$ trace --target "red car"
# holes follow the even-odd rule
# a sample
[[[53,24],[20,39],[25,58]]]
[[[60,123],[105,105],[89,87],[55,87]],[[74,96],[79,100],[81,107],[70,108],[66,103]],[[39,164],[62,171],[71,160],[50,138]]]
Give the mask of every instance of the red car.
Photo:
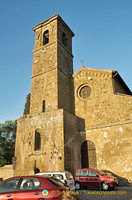
[[[91,169],[88,168],[84,169],[80,169],[76,170],[74,175],[75,181],[75,188],[79,190],[83,186],[85,186],[89,188],[99,188],[106,191],[110,189],[110,188],[114,188],[117,184],[118,186],[118,182],[116,178],[116,177],[111,176],[100,170],[96,169]]]
[[[65,191],[69,190],[69,187],[68,187],[57,179],[47,176],[48,177],[32,176],[19,176],[17,177],[13,177],[5,180],[0,183],[0,200],[59,200],[59,198]]]

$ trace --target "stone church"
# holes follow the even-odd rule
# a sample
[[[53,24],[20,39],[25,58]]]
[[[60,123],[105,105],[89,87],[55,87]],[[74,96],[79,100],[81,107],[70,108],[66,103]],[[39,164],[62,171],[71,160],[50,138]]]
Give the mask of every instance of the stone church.
[[[73,74],[72,38],[74,34],[68,26],[58,14],[32,28],[35,33],[35,43],[33,53],[33,62],[31,90],[30,110],[30,114],[19,118],[18,123],[16,141],[15,154],[17,161],[15,175],[22,175],[33,174],[37,172],[67,170],[73,173],[76,169],[88,167],[108,170],[131,181],[132,173],[132,145],[131,141],[132,137],[132,93],[116,70],[107,70],[88,68],[82,66],[77,72]]]

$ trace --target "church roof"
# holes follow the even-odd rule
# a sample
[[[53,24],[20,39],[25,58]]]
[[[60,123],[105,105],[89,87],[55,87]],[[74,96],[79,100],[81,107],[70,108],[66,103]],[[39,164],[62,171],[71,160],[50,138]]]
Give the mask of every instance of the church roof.
[[[103,73],[109,74],[107,73],[112,74],[114,72],[116,72],[116,70],[100,69],[94,68],[88,68],[83,65],[82,65],[80,69],[76,72],[75,71],[74,76],[78,75],[80,72],[85,71],[93,72],[94,74],[94,72],[97,73],[97,72],[101,73],[105,74]]]
[[[128,95],[132,95],[132,92],[131,91],[120,75],[116,70],[101,69],[91,68],[86,68],[86,67],[82,65],[80,69],[76,72],[73,74],[73,78],[75,78],[79,76],[79,74],[83,74],[81,73],[86,74],[92,76],[98,76],[109,77],[110,75],[111,79],[112,80],[118,82],[118,84],[122,85],[122,86],[125,90]]]

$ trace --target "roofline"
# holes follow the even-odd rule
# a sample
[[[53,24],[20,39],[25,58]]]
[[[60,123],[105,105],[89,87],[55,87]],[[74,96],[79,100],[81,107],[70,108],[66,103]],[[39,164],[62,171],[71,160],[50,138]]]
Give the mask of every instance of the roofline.
[[[119,81],[120,80],[124,86],[127,90],[130,95],[132,95],[132,92],[128,86],[118,72],[119,71],[112,71],[112,78],[117,77]]]
[[[32,30],[34,30],[34,31],[39,28],[43,26],[48,24],[57,19],[65,26],[66,26],[71,33],[73,38],[74,34],[75,35],[69,27],[64,21],[57,13],[56,15],[55,15],[48,19],[33,27]]]
[[[89,68],[82,66],[79,70],[74,73],[73,76],[74,77],[79,73],[81,72],[79,71],[85,70],[89,71],[93,71],[98,72],[96,71],[100,72],[109,73],[110,74],[118,72],[115,70],[101,69],[93,68]]]

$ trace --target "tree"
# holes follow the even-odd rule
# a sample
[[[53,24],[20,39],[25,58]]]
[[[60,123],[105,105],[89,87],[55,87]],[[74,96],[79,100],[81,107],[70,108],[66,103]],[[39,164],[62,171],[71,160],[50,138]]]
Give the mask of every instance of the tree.
[[[5,165],[8,164],[12,164],[12,157],[14,156],[15,146],[16,131],[17,125],[17,120],[13,121],[7,121],[3,124],[0,124],[0,167]]]
[[[24,109],[24,113],[22,114],[26,115],[30,113],[30,98],[31,94],[29,93],[26,98],[25,108]]]

